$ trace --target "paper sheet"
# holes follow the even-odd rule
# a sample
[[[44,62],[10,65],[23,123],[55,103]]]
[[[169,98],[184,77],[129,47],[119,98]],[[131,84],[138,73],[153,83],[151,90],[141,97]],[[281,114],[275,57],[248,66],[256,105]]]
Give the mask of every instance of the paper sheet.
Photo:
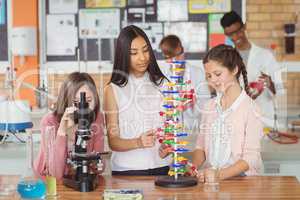
[[[73,15],[47,15],[47,55],[75,55],[75,50],[78,45],[78,41],[77,28],[75,25],[75,16]]]
[[[85,3],[86,1],[85,5],[86,3],[86,8],[99,8],[116,7],[125,7],[126,3],[126,0],[86,0]]]
[[[229,12],[231,9],[231,0],[189,0],[188,4],[189,6],[189,13],[195,14],[206,13],[210,13],[225,12]]]
[[[49,0],[49,10],[50,14],[74,14],[78,12],[78,0]]]
[[[207,49],[207,24],[204,22],[174,22],[172,23],[166,23],[164,27],[164,35],[173,34],[177,35],[181,40],[183,44],[186,53],[187,52],[193,53],[205,52]]]
[[[135,25],[142,29],[145,32],[149,39],[153,50],[160,51],[159,48],[159,44],[161,40],[163,37],[163,28],[162,23],[129,23],[131,24],[126,24],[129,25]],[[127,25],[125,24],[123,27]]]
[[[145,21],[146,17],[146,12],[145,8],[137,8],[133,7],[135,8],[128,8],[127,11],[127,17],[128,21]]]
[[[208,18],[209,26],[209,33],[219,33],[223,34],[224,32],[223,28],[220,23],[221,19],[222,18],[224,14],[209,14]]]
[[[120,11],[119,9],[115,9],[111,8],[113,9],[81,9],[79,12],[79,36],[81,39],[84,38],[90,39],[107,38],[117,38],[120,31]]]
[[[220,25],[220,21],[223,15],[224,14],[209,14],[208,18],[209,28],[209,48],[211,48],[219,44],[224,44],[226,38],[223,32],[224,32],[222,26]]]
[[[158,21],[188,21],[188,15],[187,0],[158,0],[157,3],[157,17]]]

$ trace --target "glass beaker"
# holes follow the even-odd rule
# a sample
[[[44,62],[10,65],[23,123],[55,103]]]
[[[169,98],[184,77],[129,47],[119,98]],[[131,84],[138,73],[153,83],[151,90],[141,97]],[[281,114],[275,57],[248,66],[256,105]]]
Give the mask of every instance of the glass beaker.
[[[16,189],[16,185],[18,180],[16,176],[12,176],[9,175],[5,176],[1,176],[0,179],[0,199],[12,199],[12,198],[15,194]]]
[[[46,154],[46,169],[45,174],[46,178],[47,196],[48,197],[56,196],[57,194],[56,182],[56,178],[54,174],[52,173],[55,173],[55,166],[52,158],[50,156],[54,154],[49,153],[54,151],[54,147],[56,136],[56,131],[55,126],[46,126],[45,131],[45,142],[46,148],[45,146]]]
[[[204,190],[207,191],[211,192],[215,192],[219,191],[219,168],[212,167],[205,170],[204,178],[205,176]]]
[[[46,187],[44,182],[39,178],[38,178],[34,175],[33,166],[33,146],[32,135],[31,131],[27,131],[26,148],[26,157],[27,165],[17,186],[17,190],[20,195],[22,199],[44,199],[45,197],[46,191]]]

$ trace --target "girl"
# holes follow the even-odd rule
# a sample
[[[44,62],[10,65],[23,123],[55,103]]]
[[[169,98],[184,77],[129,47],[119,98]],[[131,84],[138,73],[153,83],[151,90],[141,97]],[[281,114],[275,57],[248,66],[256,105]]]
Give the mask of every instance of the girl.
[[[109,144],[112,151],[111,163],[112,175],[164,175],[168,173],[168,166],[169,162],[167,158],[163,159],[167,154],[163,147],[159,148],[158,142],[156,142],[155,129],[161,125],[159,114],[161,108],[162,96],[158,87],[161,85],[165,78],[158,66],[151,46],[149,40],[144,32],[138,27],[132,25],[124,28],[119,35],[116,46],[114,66],[112,76],[110,82],[105,89],[105,98],[104,103],[106,122],[108,133]]]
[[[43,117],[41,121],[41,143],[39,153],[35,161],[34,166],[37,173],[42,176],[49,170],[50,174],[58,179],[62,178],[64,174],[68,174],[68,170],[66,164],[67,157],[71,147],[74,145],[76,126],[73,120],[73,113],[77,108],[73,105],[80,101],[80,92],[86,92],[86,99],[89,104],[89,108],[94,111],[95,120],[91,125],[91,132],[92,136],[90,140],[88,140],[87,152],[103,152],[104,148],[103,121],[103,115],[99,111],[99,98],[95,84],[92,78],[86,73],[75,72],[70,74],[64,82],[60,89],[55,109],[53,113],[50,113]],[[50,159],[48,169],[47,169],[46,153],[47,143],[45,136],[46,127],[48,127],[51,126],[55,129],[54,133],[56,136],[53,151],[48,153]]]
[[[262,135],[262,125],[260,118],[259,109],[252,99],[247,95],[249,90],[246,69],[241,57],[235,48],[225,45],[218,45],[210,50],[203,60],[203,62],[208,82],[217,92],[217,97],[209,101],[206,106],[203,115],[200,131],[193,156],[193,164],[198,167],[206,161],[214,168],[219,169],[219,179],[224,179],[239,175],[257,175],[261,167],[260,143],[260,139]],[[202,182],[209,170],[199,171],[198,176]],[[241,74],[244,82],[245,90],[242,89],[239,83],[239,78]]]

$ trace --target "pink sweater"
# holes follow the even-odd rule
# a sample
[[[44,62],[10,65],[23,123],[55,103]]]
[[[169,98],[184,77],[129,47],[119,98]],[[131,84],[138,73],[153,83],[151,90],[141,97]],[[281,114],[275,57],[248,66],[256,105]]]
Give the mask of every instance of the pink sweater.
[[[260,153],[261,149],[260,144],[260,140],[263,134],[263,127],[262,123],[260,119],[260,110],[253,100],[243,91],[228,110],[231,109],[225,120],[225,127],[231,134],[230,138],[231,154],[229,165],[234,163],[240,159],[246,161],[249,166],[249,170],[246,171],[246,175],[258,175],[262,166],[262,162]],[[215,99],[211,99],[207,104],[205,108],[206,108],[202,115],[200,130],[197,141],[196,145],[196,149],[204,150],[206,158],[206,160],[210,160],[209,155],[209,144],[212,139],[213,130],[212,126],[217,118],[216,105]]]
[[[57,179],[61,179],[65,173],[67,174],[66,162],[68,153],[68,145],[67,136],[56,136],[54,144],[53,151],[49,153],[50,164],[49,169],[50,174],[55,176]],[[34,168],[36,172],[39,176],[43,176],[45,174],[46,166],[46,146],[45,131],[47,126],[55,126],[55,134],[57,134],[59,123],[56,118],[51,112],[42,118],[41,123],[41,140],[40,149],[38,155],[35,160],[34,164]],[[92,123],[91,128],[92,136],[88,143],[87,149],[89,153],[93,151],[98,152],[104,152],[104,136],[103,132],[104,124],[103,117],[102,113],[98,113],[96,120]],[[76,139],[75,138],[75,134],[73,134],[72,140]]]

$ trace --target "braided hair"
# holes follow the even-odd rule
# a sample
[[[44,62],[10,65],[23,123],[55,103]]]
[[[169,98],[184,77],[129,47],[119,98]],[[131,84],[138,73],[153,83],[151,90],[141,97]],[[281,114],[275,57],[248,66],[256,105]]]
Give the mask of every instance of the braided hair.
[[[238,67],[238,71],[236,75],[236,77],[239,83],[239,78],[242,73],[244,84],[244,88],[247,94],[250,96],[248,81],[246,67],[242,59],[242,58],[237,50],[231,46],[223,44],[221,44],[216,46],[209,50],[209,51],[205,56],[203,60],[203,64],[207,63],[211,60],[218,62],[228,69],[228,70],[232,72],[235,68],[236,66]]]

